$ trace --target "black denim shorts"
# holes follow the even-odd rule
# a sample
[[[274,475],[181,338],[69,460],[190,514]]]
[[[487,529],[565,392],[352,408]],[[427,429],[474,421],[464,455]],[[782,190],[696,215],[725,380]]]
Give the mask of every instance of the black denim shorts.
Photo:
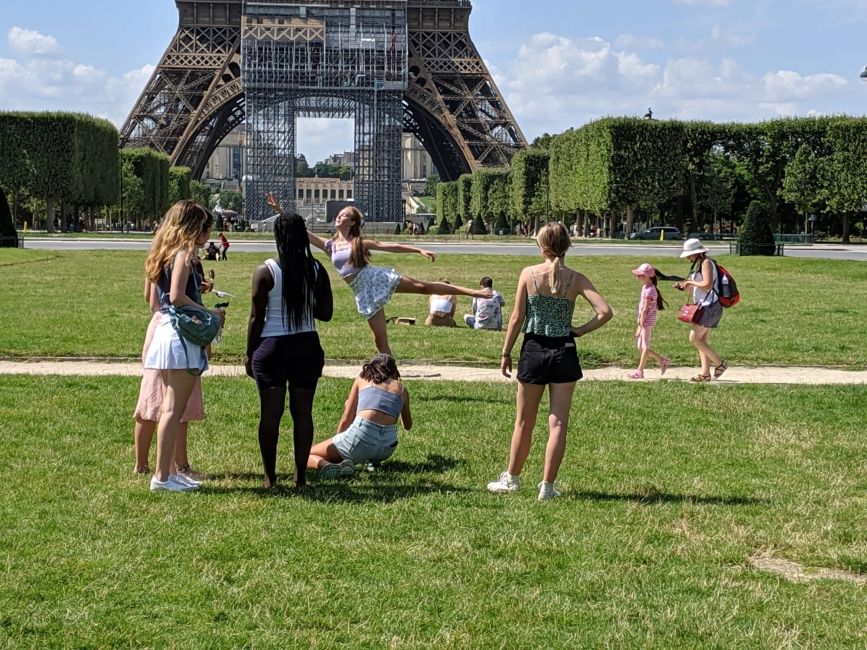
[[[252,357],[253,374],[260,389],[284,387],[288,383],[289,387],[307,390],[315,390],[324,366],[324,354],[317,332],[306,332],[292,335],[263,338]]]
[[[518,380],[524,383],[539,385],[545,385],[553,383],[570,383],[581,379],[583,375],[580,365],[574,338],[570,337],[548,337],[531,334],[525,334],[522,346],[517,375]]]

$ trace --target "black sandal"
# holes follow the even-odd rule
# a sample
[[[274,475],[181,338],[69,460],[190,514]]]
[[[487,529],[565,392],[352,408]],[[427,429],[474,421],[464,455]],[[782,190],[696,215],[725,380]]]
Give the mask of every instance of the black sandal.
[[[707,383],[711,381],[711,374],[704,375],[706,374],[699,374],[689,379],[691,380],[688,381],[696,383]]]
[[[715,379],[717,379],[722,376],[722,375],[728,368],[726,361],[722,360],[720,364],[715,367],[713,375]]]

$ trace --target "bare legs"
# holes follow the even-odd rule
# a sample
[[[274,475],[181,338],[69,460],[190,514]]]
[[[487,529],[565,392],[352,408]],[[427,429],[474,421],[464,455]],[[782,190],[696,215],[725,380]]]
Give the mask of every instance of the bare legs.
[[[181,425],[180,420],[186,410],[186,406],[193,389],[197,377],[184,370],[164,370],[160,373],[163,384],[163,400],[161,416],[157,429],[157,464],[156,475],[158,481],[167,481],[171,472],[178,435]]]
[[[263,484],[267,490],[273,487],[277,484],[276,469],[276,459],[280,424],[285,408],[286,387],[260,389],[260,418],[258,435],[265,476]],[[292,388],[290,392],[290,412],[293,422],[293,435],[295,470],[295,485],[299,487],[306,484],[306,470],[311,450],[313,435],[312,404],[315,391]]]
[[[471,289],[441,282],[429,282],[412,278],[407,276],[403,276],[395,291],[398,293],[405,293],[427,295],[463,295],[480,298],[490,297],[491,293],[489,289]]]
[[[149,453],[154,433],[158,423],[150,420],[136,420],[134,432],[135,464],[134,473],[149,473]],[[189,464],[187,452],[187,443],[188,423],[184,422],[179,425],[175,446],[175,455],[174,462],[178,465]]]
[[[712,329],[693,324],[689,336],[690,343],[698,350],[701,366],[700,374],[703,376],[709,376],[711,371],[710,368],[711,364],[718,367],[722,362],[721,357],[711,348],[709,341],[711,330]]]
[[[549,384],[550,410],[548,418],[549,437],[546,447],[543,474],[544,481],[553,483],[556,478],[565,452],[566,438],[570,410],[575,386],[575,382],[560,384]],[[511,444],[508,471],[513,476],[520,475],[530,451],[533,429],[536,423],[539,407],[545,386],[536,385],[519,382],[516,399],[516,417]]]
[[[643,372],[647,365],[649,358],[653,358],[662,367],[663,356],[649,348],[645,348],[641,350],[640,360],[638,367],[638,371]]]
[[[490,289],[473,289],[440,282],[429,282],[415,279],[404,275],[395,290],[398,293],[405,293],[425,295],[464,295],[474,297],[490,297]],[[378,352],[393,355],[388,342],[387,325],[384,310],[381,310],[368,319],[368,324],[373,334],[376,348]]]
[[[332,437],[313,446],[310,453],[307,463],[307,467],[311,469],[319,469],[324,465],[330,463],[340,463],[343,459],[333,442]]]

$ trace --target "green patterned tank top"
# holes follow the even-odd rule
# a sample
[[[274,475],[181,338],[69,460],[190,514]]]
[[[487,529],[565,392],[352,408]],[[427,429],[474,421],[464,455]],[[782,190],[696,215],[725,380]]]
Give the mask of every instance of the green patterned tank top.
[[[527,297],[527,310],[523,332],[548,337],[566,337],[570,335],[575,302],[562,297],[534,294]]]

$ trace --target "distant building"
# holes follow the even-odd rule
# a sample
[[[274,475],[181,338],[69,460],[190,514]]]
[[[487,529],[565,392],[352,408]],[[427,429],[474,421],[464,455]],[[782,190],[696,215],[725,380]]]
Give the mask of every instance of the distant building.
[[[430,156],[424,148],[421,142],[411,133],[403,133],[402,138],[402,180],[406,181],[411,180],[418,180],[425,179],[429,176],[437,173]]]
[[[226,189],[239,189],[241,185],[241,180],[243,160],[243,149],[245,141],[245,132],[243,125],[229,133],[215,150],[205,167],[202,177],[206,182],[210,182]]]
[[[315,177],[311,178],[296,178],[296,206],[323,206],[327,200],[350,200],[354,198],[354,180],[344,181],[337,178],[324,178]]]

